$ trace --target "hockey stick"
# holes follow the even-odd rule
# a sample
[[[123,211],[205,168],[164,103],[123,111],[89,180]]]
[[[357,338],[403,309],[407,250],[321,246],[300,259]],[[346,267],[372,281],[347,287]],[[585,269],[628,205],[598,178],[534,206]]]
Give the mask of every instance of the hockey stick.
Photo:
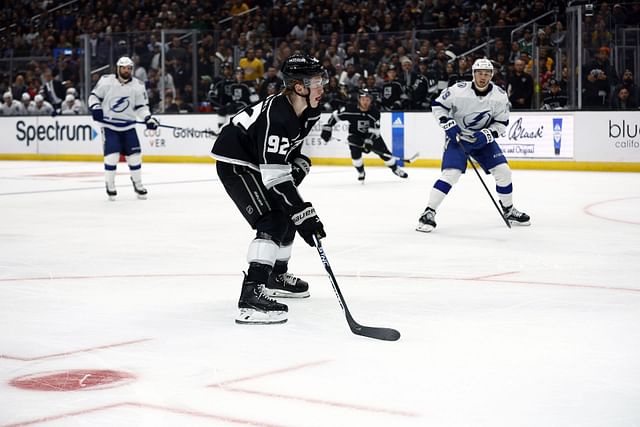
[[[370,148],[370,152],[371,152],[380,156],[386,157],[386,160],[393,159],[397,161],[402,161],[407,163],[411,163],[413,161],[421,154],[417,152],[412,156],[408,158],[403,158],[371,149]],[[351,146],[357,147],[363,149],[363,146],[336,138],[332,138],[338,141],[344,143]]]
[[[346,317],[348,325],[354,334],[387,341],[397,341],[400,337],[400,332],[394,329],[388,328],[374,327],[364,326],[359,324],[354,320],[349,311],[343,296],[339,288],[325,252],[318,237],[314,234],[313,239],[320,257],[329,276],[331,284],[338,299],[340,305]]]
[[[482,178],[477,168],[474,163],[474,158],[469,154],[467,154],[458,136],[457,141],[463,151],[467,155],[468,161],[472,166],[475,172],[486,191],[492,201],[500,216],[506,224],[508,228],[512,228],[511,225],[502,212],[502,211],[498,205],[490,191]]]
[[[207,134],[214,136],[218,136],[219,134],[212,130],[201,130],[190,128],[179,127],[175,126],[167,125],[159,123],[157,127],[160,127],[178,130],[186,130],[193,129],[194,132],[199,132]],[[116,118],[108,118],[107,120],[120,122],[122,125],[137,124],[146,124],[146,122],[140,121],[130,121],[122,119]],[[110,123],[107,121],[103,121],[103,123]]]

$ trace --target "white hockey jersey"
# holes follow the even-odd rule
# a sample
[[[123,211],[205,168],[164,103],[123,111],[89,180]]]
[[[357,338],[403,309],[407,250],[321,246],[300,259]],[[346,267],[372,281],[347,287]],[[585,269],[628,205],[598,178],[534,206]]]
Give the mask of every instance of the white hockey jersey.
[[[28,114],[36,116],[51,116],[54,112],[54,108],[50,103],[46,101],[42,101],[39,107],[37,102],[33,102],[28,109]]]
[[[484,96],[479,96],[470,81],[459,82],[443,91],[432,103],[432,111],[436,118],[441,123],[453,118],[462,131],[461,137],[470,141],[474,141],[473,134],[483,129],[488,129],[498,136],[504,135],[507,126],[509,122],[509,102],[506,92],[498,86],[491,83],[488,91],[484,92]]]
[[[15,100],[11,100],[11,102],[9,105],[5,102],[0,103],[0,115],[10,116],[21,115],[26,115],[27,113],[25,109],[23,104],[19,101]]]
[[[118,79],[115,74],[108,74],[101,77],[88,98],[89,109],[102,108],[104,115],[104,127],[119,131],[127,130],[135,127],[135,121],[145,118],[150,115],[147,92],[144,85],[140,80],[133,78],[129,81],[125,83],[121,83]]]

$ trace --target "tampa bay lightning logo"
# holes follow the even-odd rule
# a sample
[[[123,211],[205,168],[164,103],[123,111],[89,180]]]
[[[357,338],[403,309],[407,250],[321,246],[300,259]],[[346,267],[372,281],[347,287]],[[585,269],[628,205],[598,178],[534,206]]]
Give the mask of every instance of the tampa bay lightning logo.
[[[111,111],[119,113],[124,111],[128,108],[130,104],[129,100],[129,96],[124,96],[117,99],[116,100],[110,107]]]
[[[466,115],[463,119],[463,123],[466,128],[472,130],[479,130],[483,129],[487,127],[492,117],[489,110],[479,112],[475,112],[471,114]]]

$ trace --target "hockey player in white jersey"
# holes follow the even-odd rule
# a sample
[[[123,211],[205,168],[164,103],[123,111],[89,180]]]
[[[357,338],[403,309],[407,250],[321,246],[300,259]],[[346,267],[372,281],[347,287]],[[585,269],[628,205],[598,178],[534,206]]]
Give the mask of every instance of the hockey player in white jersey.
[[[157,129],[159,122],[156,118],[152,117],[149,109],[147,93],[143,82],[133,78],[133,61],[124,55],[116,62],[116,73],[102,76],[91,93],[88,100],[89,109],[95,121],[102,123],[104,140],[104,160],[106,191],[110,200],[115,200],[117,193],[115,185],[115,177],[117,164],[121,153],[124,154],[129,167],[134,190],[140,199],[146,199],[147,191],[142,184],[141,173],[141,148],[134,124],[139,118],[143,119],[148,129]]]
[[[34,96],[34,101],[28,108],[28,114],[35,116],[51,116],[55,115],[55,111],[53,107],[49,102],[45,100],[43,95],[39,94]]]
[[[3,94],[3,101],[0,105],[0,115],[11,116],[22,115],[26,115],[27,113],[22,103],[19,101],[13,99],[13,96],[9,90]]]
[[[446,134],[446,139],[441,169],[442,173],[431,190],[427,207],[420,217],[416,231],[430,232],[436,227],[435,214],[439,206],[451,189],[466,170],[468,156],[472,156],[480,165],[486,173],[490,173],[495,179],[496,189],[505,218],[512,224],[523,225],[530,225],[530,216],[513,208],[511,169],[500,147],[495,141],[497,137],[504,134],[509,121],[509,100],[504,90],[491,82],[493,75],[493,64],[487,59],[483,58],[475,61],[472,67],[473,82],[459,82],[443,91],[432,103],[432,110]]]

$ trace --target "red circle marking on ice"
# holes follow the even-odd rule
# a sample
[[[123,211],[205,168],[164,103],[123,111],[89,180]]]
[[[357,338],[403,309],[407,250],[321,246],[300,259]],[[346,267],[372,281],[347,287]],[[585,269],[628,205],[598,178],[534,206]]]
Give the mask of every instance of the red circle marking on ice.
[[[135,379],[134,375],[126,372],[109,370],[96,370],[90,369],[84,370],[83,369],[62,371],[38,373],[22,376],[14,379],[9,382],[10,385],[22,389],[42,391],[71,391],[93,389],[91,390],[118,387],[127,384]]]

